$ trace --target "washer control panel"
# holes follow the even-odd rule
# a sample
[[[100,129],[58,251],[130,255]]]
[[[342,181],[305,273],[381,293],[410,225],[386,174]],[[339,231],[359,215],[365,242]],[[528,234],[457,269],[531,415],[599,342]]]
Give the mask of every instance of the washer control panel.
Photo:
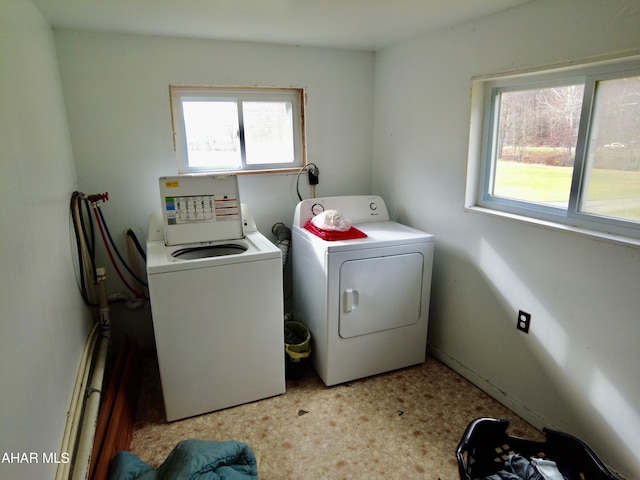
[[[337,210],[353,224],[371,222],[378,222],[390,220],[386,205],[383,199],[379,196],[365,195],[357,195],[353,196],[344,196],[326,197],[307,199],[300,202],[296,207],[293,224],[303,228],[307,221],[326,210]]]
[[[165,240],[166,245],[173,245],[234,239],[244,237],[238,184],[236,175],[184,175],[169,177],[159,177],[161,209],[163,217]]]

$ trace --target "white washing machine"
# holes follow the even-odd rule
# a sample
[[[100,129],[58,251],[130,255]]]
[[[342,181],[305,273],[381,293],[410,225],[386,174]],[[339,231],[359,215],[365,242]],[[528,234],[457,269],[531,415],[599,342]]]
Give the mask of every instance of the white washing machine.
[[[426,359],[427,332],[434,245],[434,236],[390,220],[385,203],[380,196],[345,196],[309,199],[300,202],[295,210],[292,234],[292,254],[294,297],[294,318],[307,325],[312,335],[312,363],[325,384],[332,385],[420,363]],[[367,237],[347,240],[324,240],[305,228],[308,221],[320,212],[330,209],[339,211]]]
[[[282,270],[282,252],[257,230],[250,213],[240,202],[236,176],[182,176],[160,178],[161,208],[150,216],[147,249],[147,270],[154,331],[167,421],[189,417],[285,393]]]

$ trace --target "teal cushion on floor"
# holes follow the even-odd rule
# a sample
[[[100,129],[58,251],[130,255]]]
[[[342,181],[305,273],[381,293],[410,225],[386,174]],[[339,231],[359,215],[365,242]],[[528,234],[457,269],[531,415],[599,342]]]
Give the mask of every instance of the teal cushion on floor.
[[[258,476],[256,459],[254,453],[245,443],[234,441],[219,442],[194,439],[179,442],[157,471],[134,455],[128,452],[119,452],[112,462],[110,480],[173,480],[180,479],[203,480],[257,480]]]

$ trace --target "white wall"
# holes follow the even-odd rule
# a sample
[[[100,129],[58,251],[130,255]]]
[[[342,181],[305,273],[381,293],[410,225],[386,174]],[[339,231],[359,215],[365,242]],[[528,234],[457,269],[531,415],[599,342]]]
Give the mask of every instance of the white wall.
[[[315,191],[318,196],[369,193],[371,181],[374,53],[288,46],[63,30],[54,32],[80,190],[87,193],[108,191],[110,200],[101,207],[113,236],[125,253],[123,230],[133,228],[143,245],[146,240],[148,214],[159,206],[158,176],[178,174],[173,148],[169,100],[169,84],[292,86],[306,88],[306,113],[307,158],[320,168],[320,183]],[[296,183],[297,174],[243,175],[239,179],[241,200],[251,207],[260,231],[270,237],[273,224],[280,221],[290,225],[297,202]],[[153,342],[149,310],[130,312],[119,306],[114,306],[113,328],[131,333],[146,347]],[[101,254],[101,264],[107,266],[110,291],[124,290],[105,256]],[[311,196],[305,174],[301,176],[300,189],[303,198]]]
[[[42,454],[60,453],[64,426],[82,351],[90,323],[74,280],[68,217],[70,196],[75,187],[75,175],[52,32],[29,0],[4,0],[0,9],[0,201],[2,208],[0,231],[0,303],[2,307],[0,325],[0,453],[37,453],[38,463],[0,463],[0,478],[53,478],[57,465],[42,462]]]
[[[157,207],[156,177],[176,173],[169,118],[168,83],[291,85],[307,88],[307,125],[309,160],[321,166],[319,195],[379,193],[386,198],[395,217],[437,235],[430,333],[431,348],[483,387],[507,395],[502,398],[534,422],[560,428],[584,438],[605,459],[631,477],[639,477],[640,378],[635,371],[639,358],[640,264],[638,250],[463,211],[468,137],[470,78],[475,75],[564,61],[640,47],[638,1],[629,0],[540,0],[505,13],[398,45],[375,55],[369,53],[332,50],[59,30],[55,38],[80,189],[86,192],[109,191],[111,199],[103,208],[110,226],[118,238],[125,227],[131,227],[144,239],[148,212]],[[13,0],[0,16],[2,23],[2,111],[12,111],[12,119],[2,116],[2,200],[16,200],[21,205],[2,219],[2,271],[24,272],[2,277],[2,356],[1,384],[16,387],[2,397],[2,449],[57,449],[63,417],[57,411],[67,406],[84,332],[77,328],[81,309],[70,272],[66,204],[74,179],[49,32],[27,0]],[[275,221],[290,222],[296,200],[294,175],[242,176],[242,199],[253,207],[264,234]],[[518,307],[533,313],[531,332],[527,337],[514,329]],[[46,478],[50,467],[39,465],[44,471],[29,477]],[[1,476],[19,479],[22,469]],[[50,241],[45,252],[36,241]],[[53,410],[42,405],[45,395]],[[51,268],[41,266],[55,257]]]
[[[110,199],[103,209],[108,221],[113,220],[113,229],[119,232],[126,226],[134,227],[146,235],[148,213],[159,207],[158,176],[178,174],[173,148],[169,102],[169,84],[293,86],[306,88],[307,99],[306,123],[308,160],[320,167],[320,182],[316,194],[369,193],[373,114],[373,78],[374,58],[372,53],[271,45],[161,37],[109,34],[61,30],[55,34],[80,188],[86,192],[109,190]],[[280,221],[290,224],[298,200],[295,190],[295,175],[247,175],[240,178],[241,199],[253,209],[260,230],[269,236],[273,223]],[[307,198],[310,192],[304,177],[300,189]]]
[[[433,34],[383,50],[376,55],[373,190],[386,198],[396,218],[435,234],[436,247],[429,341],[432,351],[533,422],[571,432],[588,442],[604,459],[632,478],[640,478],[640,348],[640,250],[561,232],[464,211],[464,203],[470,111],[470,85],[473,76],[568,61],[640,48],[640,4],[636,1],[540,0],[492,17]],[[518,308],[532,313],[531,332],[527,336],[515,329]]]

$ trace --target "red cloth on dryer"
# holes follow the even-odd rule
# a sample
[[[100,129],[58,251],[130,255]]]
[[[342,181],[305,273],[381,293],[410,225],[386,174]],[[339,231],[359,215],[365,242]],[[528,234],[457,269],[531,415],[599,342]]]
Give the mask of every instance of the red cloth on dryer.
[[[304,228],[324,240],[329,241],[348,240],[353,239],[364,238],[368,237],[365,233],[355,227],[351,227],[349,230],[345,231],[323,230],[316,227],[311,221],[307,221]]]

